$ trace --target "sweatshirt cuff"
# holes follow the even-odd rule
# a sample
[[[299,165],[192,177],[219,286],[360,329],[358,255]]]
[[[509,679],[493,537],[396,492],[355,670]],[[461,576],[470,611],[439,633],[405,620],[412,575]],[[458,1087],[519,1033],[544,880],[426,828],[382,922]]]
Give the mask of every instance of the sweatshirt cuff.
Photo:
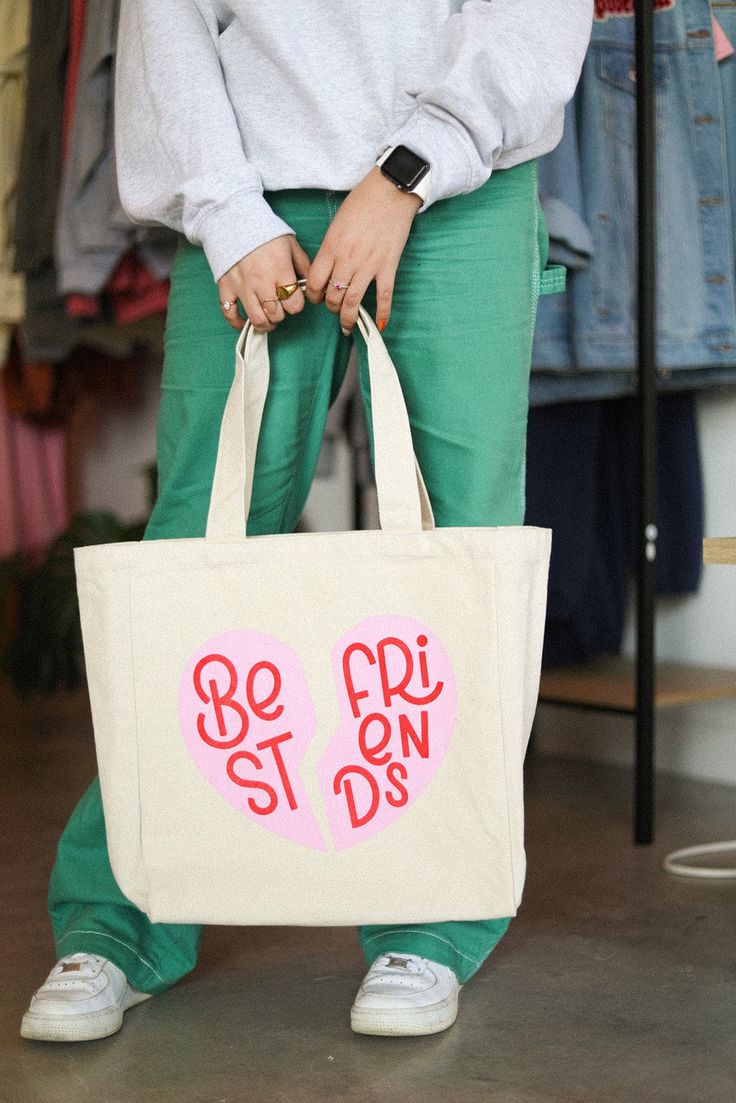
[[[263,244],[283,235],[294,235],[295,231],[272,211],[260,190],[251,188],[238,192],[222,203],[210,209],[199,220],[193,230],[191,241],[202,246],[216,282],[237,262]]]
[[[386,144],[391,146],[403,144],[430,163],[431,169],[430,190],[422,210],[439,200],[471,191],[485,183],[490,174],[481,163],[470,137],[451,122],[434,115],[419,107],[405,123],[388,138]]]

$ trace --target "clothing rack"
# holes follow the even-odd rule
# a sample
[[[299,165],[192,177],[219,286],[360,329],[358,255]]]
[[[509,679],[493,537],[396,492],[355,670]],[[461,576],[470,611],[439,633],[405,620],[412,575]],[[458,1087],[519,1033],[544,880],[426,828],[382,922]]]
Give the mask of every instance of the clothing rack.
[[[543,672],[539,701],[580,709],[634,716],[636,724],[634,783],[634,839],[637,844],[650,844],[653,839],[654,784],[655,682],[656,502],[657,401],[656,392],[656,151],[654,61],[654,0],[637,0],[635,7],[635,39],[638,233],[637,434],[636,648],[633,676],[627,659],[590,660],[575,666]],[[682,695],[681,684],[685,667],[668,670],[669,702],[693,698]]]
[[[655,700],[655,654],[656,522],[656,449],[657,419],[656,396],[656,141],[654,63],[654,0],[637,0],[635,15],[637,92],[638,290],[638,437],[639,459],[637,565],[636,719],[634,837],[637,844],[650,844],[653,839]]]
[[[638,450],[637,557],[636,568],[636,648],[633,675],[628,660],[620,658],[595,660],[567,669],[543,672],[539,701],[582,709],[631,715],[636,721],[634,784],[634,842],[649,845],[654,837],[654,760],[656,707],[736,697],[736,671],[655,661],[657,428],[656,359],[656,177],[655,24],[654,0],[637,0],[635,7],[635,30],[638,244],[637,424]]]

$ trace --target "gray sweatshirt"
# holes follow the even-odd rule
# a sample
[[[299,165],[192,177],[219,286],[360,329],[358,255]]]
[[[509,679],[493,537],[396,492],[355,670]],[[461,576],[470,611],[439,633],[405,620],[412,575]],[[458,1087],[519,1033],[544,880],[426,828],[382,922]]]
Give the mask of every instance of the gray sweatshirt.
[[[431,189],[426,205],[482,186],[495,169],[508,168],[550,151],[561,138],[564,106],[575,92],[590,34],[594,0],[122,0],[115,96],[116,153],[119,188],[124,209],[135,222],[167,224],[204,248],[215,280],[256,247],[293,230],[270,209],[263,192],[292,188],[351,189],[363,178],[385,147],[403,143],[431,163]]]

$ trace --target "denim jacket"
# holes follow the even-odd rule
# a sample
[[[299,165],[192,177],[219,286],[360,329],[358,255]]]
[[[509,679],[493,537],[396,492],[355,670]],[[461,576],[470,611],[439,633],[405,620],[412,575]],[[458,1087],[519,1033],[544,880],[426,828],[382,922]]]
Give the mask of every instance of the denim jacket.
[[[576,99],[568,109],[565,132],[559,148],[539,160],[540,190],[552,241],[551,257],[571,268],[566,295],[540,300],[533,358],[532,401],[537,403],[630,393],[635,387],[637,278],[634,15],[597,16]],[[711,27],[712,13],[736,45],[736,0],[676,0],[655,14],[655,74],[658,147],[658,366],[662,388],[683,388],[736,380],[736,303],[734,297],[734,216],[736,212],[736,55],[716,63]]]

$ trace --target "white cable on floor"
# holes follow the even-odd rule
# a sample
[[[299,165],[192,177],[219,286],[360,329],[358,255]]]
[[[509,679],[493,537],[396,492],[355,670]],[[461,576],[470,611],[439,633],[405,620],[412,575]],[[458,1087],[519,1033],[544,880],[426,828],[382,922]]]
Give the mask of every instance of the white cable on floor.
[[[736,867],[724,868],[700,866],[681,864],[682,859],[698,857],[708,854],[732,851],[736,852],[736,840],[681,848],[672,852],[665,857],[662,867],[668,872],[682,876],[702,878],[723,879],[736,878]]]

